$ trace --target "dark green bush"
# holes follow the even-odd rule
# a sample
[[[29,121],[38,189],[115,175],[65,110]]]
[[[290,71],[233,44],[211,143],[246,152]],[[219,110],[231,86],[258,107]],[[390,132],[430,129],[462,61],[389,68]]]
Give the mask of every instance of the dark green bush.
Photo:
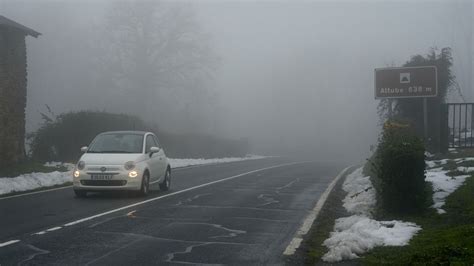
[[[426,205],[427,187],[424,180],[425,178],[424,144],[420,138],[416,136],[409,125],[392,122],[387,122],[384,126],[383,132],[375,155],[372,159],[372,171],[375,175],[374,184],[377,190],[379,206],[386,212],[394,214],[411,213],[422,210]]]
[[[56,118],[47,116],[43,114],[44,122],[38,130],[28,136],[30,148],[30,154],[33,160],[42,162],[51,161],[76,161],[81,155],[80,146],[87,146],[97,134],[105,131],[124,130],[137,130],[152,131],[157,135],[166,151],[167,156],[177,158],[205,158],[231,156],[244,156],[248,151],[248,143],[244,140],[234,140],[222,139],[207,135],[191,134],[187,133],[179,134],[172,134],[158,130],[157,126],[150,126],[137,117],[124,114],[116,114],[104,112],[90,111],[81,111],[77,112],[70,112],[59,115]]]
[[[82,146],[87,146],[97,134],[104,131],[119,130],[145,129],[146,127],[143,121],[135,117],[122,114],[113,114],[105,112],[85,111],[72,112],[61,114],[55,118],[43,116],[45,121],[38,130],[28,136],[32,159],[38,161],[74,161],[78,159],[81,153],[79,149]]]

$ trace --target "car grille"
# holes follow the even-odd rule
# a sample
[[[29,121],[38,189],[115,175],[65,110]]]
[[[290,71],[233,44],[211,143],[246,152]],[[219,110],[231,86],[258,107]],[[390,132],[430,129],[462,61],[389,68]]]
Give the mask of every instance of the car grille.
[[[101,172],[101,168],[103,167],[87,167],[87,171],[96,171]],[[105,167],[106,169],[106,171],[118,171],[121,169],[118,167]]]
[[[127,181],[125,180],[80,180],[81,184],[85,186],[123,186],[127,184]]]

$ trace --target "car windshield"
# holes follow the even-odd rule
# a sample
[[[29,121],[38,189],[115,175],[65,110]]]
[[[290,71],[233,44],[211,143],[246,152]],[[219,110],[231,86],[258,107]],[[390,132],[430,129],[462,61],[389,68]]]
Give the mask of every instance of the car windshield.
[[[95,138],[87,152],[90,153],[141,153],[143,145],[143,135],[135,134],[117,133],[112,134],[106,134],[100,135]]]

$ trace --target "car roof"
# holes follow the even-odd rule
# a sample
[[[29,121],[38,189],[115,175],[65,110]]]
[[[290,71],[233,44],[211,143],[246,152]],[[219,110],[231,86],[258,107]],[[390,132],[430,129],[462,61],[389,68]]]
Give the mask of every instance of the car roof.
[[[98,135],[113,134],[131,134],[144,135],[148,133],[152,133],[153,132],[143,131],[134,131],[131,130],[127,131],[109,131],[101,133]]]

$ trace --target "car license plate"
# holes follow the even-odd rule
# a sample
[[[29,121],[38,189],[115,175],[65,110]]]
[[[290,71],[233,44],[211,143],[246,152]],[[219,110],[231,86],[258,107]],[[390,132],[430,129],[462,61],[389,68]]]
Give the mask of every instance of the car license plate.
[[[110,174],[91,174],[91,179],[94,180],[110,180],[112,179],[112,175]]]

